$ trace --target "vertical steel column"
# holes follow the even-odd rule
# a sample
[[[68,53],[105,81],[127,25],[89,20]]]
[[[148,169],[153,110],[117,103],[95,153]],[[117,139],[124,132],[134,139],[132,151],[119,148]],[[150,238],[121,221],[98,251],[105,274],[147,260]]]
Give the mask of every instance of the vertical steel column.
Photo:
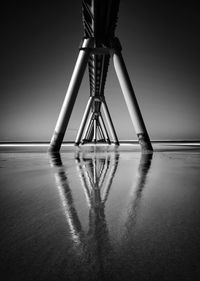
[[[142,150],[146,150],[153,151],[153,150],[147,131],[140,111],[131,82],[124,62],[122,55],[120,50],[114,50],[113,59],[114,66],[120,85],[126,102],[131,119],[137,135],[138,137],[139,142],[142,148]]]
[[[89,38],[88,39],[84,39],[83,42],[82,46],[80,49],[76,64],[72,75],[64,101],[58,118],[53,136],[51,140],[50,146],[49,149],[51,151],[59,151],[62,143],[67,126],[72,112],[81,82],[87,65],[90,52],[89,48],[93,46],[93,39]]]
[[[119,145],[119,143],[114,127],[109,111],[106,103],[105,98],[102,102],[102,105],[103,111],[105,115],[109,128],[111,134],[114,141],[116,145]]]
[[[79,130],[77,134],[76,140],[75,141],[75,145],[79,145],[84,129],[88,118],[92,102],[93,102],[93,98],[91,97],[90,97],[87,104],[82,120],[80,125]]]

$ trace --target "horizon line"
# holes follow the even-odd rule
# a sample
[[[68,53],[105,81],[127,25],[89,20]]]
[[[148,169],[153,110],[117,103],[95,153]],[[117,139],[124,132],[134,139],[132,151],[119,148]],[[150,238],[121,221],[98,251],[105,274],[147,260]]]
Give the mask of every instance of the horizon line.
[[[15,142],[9,141],[5,142],[0,141],[0,147],[48,147],[50,144],[50,142],[44,141],[39,141],[33,142],[35,141],[23,142]],[[200,146],[200,140],[152,140],[151,143],[154,144],[158,144],[156,145],[163,144],[173,145],[184,146]],[[119,144],[123,146],[131,145],[135,146],[139,146],[139,144],[138,140],[122,140],[118,142],[120,143]],[[102,146],[110,146],[116,145],[113,143],[109,144],[105,143],[87,143],[79,146],[89,146],[93,145]],[[74,141],[64,141],[62,144],[63,147],[70,146],[75,146],[75,145]]]

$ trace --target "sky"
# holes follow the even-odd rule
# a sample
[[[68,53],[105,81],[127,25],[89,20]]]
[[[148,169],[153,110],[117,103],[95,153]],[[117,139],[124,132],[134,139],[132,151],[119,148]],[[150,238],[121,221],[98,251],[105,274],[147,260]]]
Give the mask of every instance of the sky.
[[[78,54],[78,49],[83,33],[81,14],[81,0],[67,1],[30,1],[9,1],[1,7],[2,14],[1,21],[1,39],[0,52],[1,62],[0,71],[1,75],[0,84],[0,141],[50,141]],[[200,67],[200,8],[192,1],[185,3],[180,1],[166,2],[160,1],[159,5],[151,1],[121,0],[116,35],[120,39],[122,46],[122,52],[150,138],[163,140],[170,139],[200,139],[200,94],[200,85],[199,81]],[[122,140],[137,138],[128,113],[124,100],[112,63],[110,63],[105,90],[105,95],[118,137]],[[64,140],[74,140],[89,96],[89,89],[88,72],[86,71],[68,127]]]

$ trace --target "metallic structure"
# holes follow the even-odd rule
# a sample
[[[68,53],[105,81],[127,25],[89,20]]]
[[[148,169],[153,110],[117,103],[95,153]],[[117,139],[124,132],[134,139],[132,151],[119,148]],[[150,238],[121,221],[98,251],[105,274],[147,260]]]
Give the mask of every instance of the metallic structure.
[[[112,140],[117,146],[119,142],[108,108],[104,95],[104,91],[110,58],[112,58],[114,66],[128,109],[130,116],[141,146],[142,150],[153,151],[152,147],[132,86],[121,52],[122,48],[118,38],[115,37],[115,31],[120,0],[82,0],[82,12],[84,32],[84,36],[79,50],[79,54],[77,60],[66,95],[55,129],[50,145],[49,151],[59,151],[62,143],[79,89],[86,68],[88,65],[89,73],[90,95],[77,135],[75,142],[76,145],[83,144],[87,142],[94,143],[101,142],[110,144]],[[106,121],[105,124],[104,117]]]

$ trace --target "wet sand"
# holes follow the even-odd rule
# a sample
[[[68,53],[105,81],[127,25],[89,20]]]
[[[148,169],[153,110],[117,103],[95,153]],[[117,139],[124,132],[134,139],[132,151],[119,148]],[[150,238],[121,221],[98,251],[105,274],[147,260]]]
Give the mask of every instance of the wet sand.
[[[152,154],[141,154],[137,146],[122,146],[117,149],[103,146],[80,149],[64,148],[60,154],[51,155],[46,153],[46,148],[33,147],[0,147],[0,215],[1,229],[0,236],[1,280],[89,280],[93,281],[108,280],[198,280],[200,276],[200,172],[200,146],[194,144],[186,145],[170,144],[154,144],[155,152]]]

